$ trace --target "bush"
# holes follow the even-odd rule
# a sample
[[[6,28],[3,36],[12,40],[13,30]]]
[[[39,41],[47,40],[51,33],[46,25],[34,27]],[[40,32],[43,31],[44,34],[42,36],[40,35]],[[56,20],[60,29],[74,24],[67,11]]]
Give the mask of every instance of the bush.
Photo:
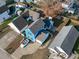
[[[6,5],[7,5],[15,3],[15,1],[13,0],[6,0]]]

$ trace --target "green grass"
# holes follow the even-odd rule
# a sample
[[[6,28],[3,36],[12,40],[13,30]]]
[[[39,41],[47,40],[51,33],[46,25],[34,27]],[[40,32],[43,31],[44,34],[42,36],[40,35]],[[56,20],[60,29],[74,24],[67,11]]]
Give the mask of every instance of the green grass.
[[[79,38],[78,38],[74,46],[73,51],[73,52],[76,51],[79,55]]]
[[[18,16],[15,15],[10,18],[4,21],[0,26],[0,30],[1,30],[7,27],[10,22],[16,17]]]
[[[11,20],[7,20],[5,21],[0,25],[0,29],[2,29],[8,26],[6,25],[11,22]]]

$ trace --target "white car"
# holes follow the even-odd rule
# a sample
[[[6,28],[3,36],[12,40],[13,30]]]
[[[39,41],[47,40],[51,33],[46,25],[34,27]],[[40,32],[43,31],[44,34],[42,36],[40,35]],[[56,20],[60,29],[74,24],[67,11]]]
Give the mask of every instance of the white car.
[[[29,41],[28,39],[24,39],[21,43],[20,47],[23,48],[24,48],[28,45]]]

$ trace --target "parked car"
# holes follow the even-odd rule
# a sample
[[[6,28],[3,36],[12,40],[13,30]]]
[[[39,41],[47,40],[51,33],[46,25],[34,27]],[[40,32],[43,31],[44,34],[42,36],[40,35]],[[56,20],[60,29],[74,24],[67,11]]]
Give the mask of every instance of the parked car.
[[[21,41],[21,43],[20,47],[23,48],[24,48],[28,45],[29,41],[28,39],[23,39],[25,40]]]

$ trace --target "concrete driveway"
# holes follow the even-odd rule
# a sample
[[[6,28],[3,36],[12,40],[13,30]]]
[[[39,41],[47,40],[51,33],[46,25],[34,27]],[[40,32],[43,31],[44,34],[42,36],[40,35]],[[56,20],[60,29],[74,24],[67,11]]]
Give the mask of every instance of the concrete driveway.
[[[13,59],[10,54],[8,54],[5,50],[0,48],[0,59]]]
[[[16,32],[12,31],[11,31],[8,33],[0,39],[0,48],[1,48],[5,49],[16,37],[18,34]]]
[[[19,59],[24,55],[32,54],[38,50],[41,45],[42,44],[40,44],[36,42],[35,43],[31,43],[25,48],[18,47],[18,49],[16,49],[16,50],[11,56],[15,59]]]

